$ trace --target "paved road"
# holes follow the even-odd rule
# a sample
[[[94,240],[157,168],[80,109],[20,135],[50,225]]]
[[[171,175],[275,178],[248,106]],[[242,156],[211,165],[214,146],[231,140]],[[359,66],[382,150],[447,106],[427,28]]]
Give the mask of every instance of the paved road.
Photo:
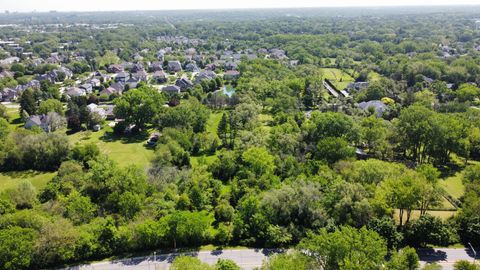
[[[65,268],[65,270],[103,270],[124,269],[147,270],[167,270],[174,259],[180,255],[187,255],[197,257],[202,261],[211,264],[215,264],[218,259],[230,259],[236,262],[243,270],[252,270],[257,267],[261,266],[263,261],[270,256],[282,252],[281,250],[263,249],[246,249],[244,250],[226,250],[204,251],[178,254],[178,253],[159,255],[155,256],[155,261],[153,256],[135,258],[108,262],[104,262]]]
[[[180,255],[187,255],[197,257],[202,261],[211,264],[215,264],[218,259],[230,259],[236,262],[243,270],[252,270],[257,267],[261,266],[263,261],[273,254],[281,253],[281,250],[263,249],[246,249],[244,250],[232,250],[206,251],[178,254],[180,253],[165,254],[155,256],[155,261],[153,256],[133,258],[108,262],[104,262],[65,268],[65,270],[111,270],[115,269],[148,270],[167,270],[174,259]],[[470,250],[464,249],[423,249],[418,251],[422,265],[433,262],[440,264],[444,270],[453,270],[453,265],[455,261],[462,260],[466,260],[473,261],[473,255]]]
[[[443,248],[439,249],[423,249],[416,251],[419,255],[422,265],[426,263],[431,263],[435,262],[443,267],[443,270],[453,270],[453,265],[456,261],[463,260],[473,261],[474,257],[471,249],[454,249]],[[477,254],[477,261],[479,258]]]

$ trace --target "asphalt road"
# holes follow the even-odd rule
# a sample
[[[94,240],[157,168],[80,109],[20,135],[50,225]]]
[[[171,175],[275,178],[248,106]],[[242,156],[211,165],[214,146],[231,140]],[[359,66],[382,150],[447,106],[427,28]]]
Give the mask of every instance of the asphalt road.
[[[165,254],[154,256],[141,257],[107,262],[96,263],[65,268],[65,270],[112,270],[117,269],[152,270],[167,270],[174,259],[181,255],[187,255],[197,257],[202,261],[211,264],[215,264],[218,259],[230,259],[236,262],[243,270],[252,270],[257,267],[261,266],[263,261],[273,254],[281,253],[281,250],[267,249],[247,249],[243,250],[226,250],[206,251],[186,253],[178,254],[180,253]],[[459,260],[466,260],[473,261],[473,255],[470,249],[423,249],[418,251],[422,266],[423,264],[435,262],[441,265],[444,270],[453,270],[453,264]]]

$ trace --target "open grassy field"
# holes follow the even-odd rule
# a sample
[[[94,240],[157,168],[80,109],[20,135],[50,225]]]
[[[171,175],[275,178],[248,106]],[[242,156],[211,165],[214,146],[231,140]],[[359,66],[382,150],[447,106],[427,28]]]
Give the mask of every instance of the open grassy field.
[[[453,217],[456,213],[456,211],[440,211],[430,210],[426,212],[432,216],[437,217],[443,220],[447,220],[448,218]],[[420,212],[416,210],[415,209],[412,213],[411,220],[414,220],[419,218],[420,214]],[[399,214],[398,210],[395,210],[394,218],[397,223],[399,222]],[[406,213],[404,213],[403,221],[404,220],[405,222],[406,218]]]
[[[116,136],[113,132],[111,127],[105,126],[102,130],[98,132],[84,131],[75,133],[69,136],[70,140],[72,144],[95,143],[100,149],[102,153],[108,155],[113,160],[117,162],[120,166],[135,165],[141,168],[146,168],[149,164],[154,155],[154,149],[146,145],[146,141],[150,135],[149,131],[137,135],[124,137]]]
[[[333,68],[321,68],[324,78],[327,79],[334,84],[334,85],[338,90],[342,90],[346,88],[346,87],[349,83],[354,82],[354,80],[350,75],[343,71],[339,69]]]
[[[31,182],[38,190],[42,189],[47,183],[50,180],[56,175],[56,173],[46,172],[42,172],[34,171],[28,170],[30,171],[12,172],[6,172],[0,173],[0,192],[13,188],[19,183],[23,180],[27,180]]]
[[[445,179],[443,179],[439,180],[439,185],[445,189],[453,198],[457,199],[461,197],[464,193],[465,192],[465,188],[462,181],[463,176],[463,172],[459,172],[454,175]]]

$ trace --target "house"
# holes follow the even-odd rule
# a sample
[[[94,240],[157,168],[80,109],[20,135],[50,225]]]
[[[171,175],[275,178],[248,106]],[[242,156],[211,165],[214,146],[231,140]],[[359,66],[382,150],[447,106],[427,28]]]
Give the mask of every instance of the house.
[[[167,81],[167,77],[166,74],[162,71],[156,71],[153,75],[153,80],[154,78],[155,82],[160,83],[165,83]]]
[[[109,87],[104,89],[98,94],[102,95],[106,95],[109,96],[113,94],[117,94],[120,95],[121,93],[121,91],[116,91],[118,90],[112,87]]]
[[[180,87],[176,85],[170,85],[166,86],[162,88],[162,92],[163,92],[170,95],[179,94],[181,91]]]
[[[134,77],[129,78],[126,82],[126,85],[128,85],[130,89],[137,88],[138,83],[142,80],[139,79]]]
[[[240,72],[235,70],[229,70],[225,72],[224,77],[225,80],[231,80],[238,79],[240,75]]]
[[[142,63],[136,63],[135,65],[134,63],[131,69],[131,72],[134,73],[138,72],[139,71],[144,71],[144,67]]]
[[[146,71],[144,70],[140,70],[135,73],[131,75],[133,76],[131,77],[138,79],[138,80],[146,82],[147,81],[147,77],[148,75]]]
[[[110,87],[114,89],[119,93],[121,94],[125,89],[125,84],[123,83],[118,82],[111,84],[111,86]]]
[[[103,109],[104,109],[107,121],[108,120],[114,120],[115,118],[114,111],[115,105],[105,105]]]
[[[126,82],[130,77],[130,75],[126,72],[122,72],[124,71],[117,73],[115,76],[115,82],[119,82],[126,83]]]
[[[93,78],[89,80],[89,83],[94,87],[99,87],[101,85],[101,81],[100,80],[96,78]]]
[[[179,87],[180,87],[181,91],[186,91],[188,89],[193,87],[194,85],[190,80],[184,77],[177,79],[175,85]]]
[[[107,114],[105,110],[97,105],[98,104],[92,103],[86,106],[88,111],[91,113],[96,113],[102,117],[104,120],[107,116]]]
[[[169,61],[168,64],[168,71],[173,72],[178,72],[182,71],[182,67],[180,62],[178,61]]]
[[[386,109],[387,109],[387,105],[385,105],[382,101],[378,100],[370,100],[372,101],[358,103],[358,107],[366,111],[368,111],[370,107],[373,107],[375,110],[378,116],[381,117]]]
[[[93,88],[92,84],[88,83],[86,83],[79,86],[79,88],[80,88],[84,90],[85,90],[86,94],[91,94],[93,92]]]
[[[158,61],[156,61],[152,62],[149,66],[149,70],[152,72],[161,71],[163,71],[163,66],[162,62]]]
[[[38,127],[42,128],[45,132],[49,132],[50,130],[49,124],[50,122],[48,115],[33,115],[29,116],[24,126],[25,129],[30,129],[34,127]]]
[[[216,78],[217,77],[216,73],[210,70],[206,70],[201,72],[196,76],[195,83],[198,84],[202,82],[200,81],[207,80],[211,80]]]
[[[237,69],[238,65],[236,62],[226,62],[224,65],[225,70],[233,70]]]
[[[189,63],[185,66],[185,70],[189,72],[199,72],[200,70],[195,63]]]
[[[123,68],[121,65],[116,64],[112,64],[108,67],[107,71],[111,73],[119,73],[125,70]]]
[[[367,82],[355,82],[348,84],[346,89],[350,90],[350,91],[354,90],[356,91],[360,91],[368,87],[369,85],[369,83]]]
[[[86,95],[86,91],[83,89],[76,87],[70,87],[72,88],[68,88],[66,94],[70,97],[75,97],[84,96]]]
[[[205,67],[205,70],[209,70],[214,71],[216,69],[216,65],[212,63],[211,64],[207,64]]]
[[[0,90],[1,100],[4,102],[11,102],[16,100],[20,95],[20,91],[14,89],[8,88],[4,88],[1,92]]]

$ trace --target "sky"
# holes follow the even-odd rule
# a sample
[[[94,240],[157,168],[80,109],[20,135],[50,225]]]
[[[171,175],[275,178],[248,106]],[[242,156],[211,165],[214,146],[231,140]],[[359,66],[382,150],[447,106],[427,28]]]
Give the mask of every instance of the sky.
[[[164,10],[187,9],[224,9],[247,8],[274,8],[297,7],[327,7],[370,6],[387,6],[446,5],[480,5],[480,0],[395,0],[397,1],[389,0],[220,0],[222,1],[214,0],[0,0],[0,12],[5,10],[22,12],[39,11],[48,11],[52,10],[61,11],[99,11],[122,10]]]

